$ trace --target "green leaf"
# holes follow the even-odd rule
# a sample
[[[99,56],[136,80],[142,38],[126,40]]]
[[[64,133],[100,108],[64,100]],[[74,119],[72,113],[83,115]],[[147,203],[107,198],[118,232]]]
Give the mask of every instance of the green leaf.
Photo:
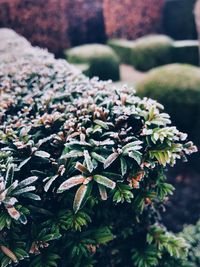
[[[116,185],[116,183],[108,178],[104,176],[100,175],[94,175],[94,180],[98,183],[102,185],[111,189],[114,189]]]
[[[121,167],[121,171],[123,177],[126,173],[127,171],[127,165],[126,161],[122,156],[120,159]]]
[[[12,163],[8,165],[8,168],[6,173],[5,182],[6,185],[9,186],[13,183],[14,171],[14,163],[13,165]]]
[[[40,150],[36,150],[38,151],[35,151],[34,155],[38,157],[45,158],[49,158],[50,156],[50,154],[48,152]]]
[[[91,158],[89,154],[88,150],[84,150],[84,155],[87,168],[88,169],[91,174],[94,168]]]
[[[119,154],[115,152],[113,153],[105,160],[104,165],[104,169],[108,168],[119,156]]]
[[[107,197],[107,192],[105,186],[104,186],[100,184],[98,184],[99,192],[102,200],[107,200],[108,196]]]

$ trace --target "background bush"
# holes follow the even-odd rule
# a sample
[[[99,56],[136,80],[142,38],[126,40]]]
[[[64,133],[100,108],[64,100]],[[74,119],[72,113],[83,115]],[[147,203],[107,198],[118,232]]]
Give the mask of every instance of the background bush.
[[[137,88],[139,94],[144,96],[151,97],[158,100],[160,102],[165,106],[166,110],[171,116],[173,122],[182,130],[188,132],[190,136],[196,143],[200,144],[199,135],[198,135],[200,128],[200,108],[199,104],[200,98],[200,72],[199,68],[188,65],[172,64],[173,65],[164,66],[153,70],[149,72],[142,82],[138,83]]]
[[[164,35],[153,35],[151,36],[141,37],[134,42],[134,46],[132,51],[131,60],[133,66],[137,69],[142,71],[146,71],[157,66],[163,65],[172,62],[172,58],[173,40],[168,37]]]
[[[0,80],[2,91],[0,106],[0,149],[0,174],[1,202],[0,225],[1,232],[0,255],[1,267],[17,264],[21,267],[28,266],[32,267],[69,266],[132,266],[137,267],[148,266],[172,266],[186,256],[187,250],[185,241],[167,232],[160,222],[158,211],[166,196],[172,193],[173,187],[165,181],[164,169],[166,165],[174,165],[178,158],[196,151],[192,143],[185,141],[186,135],[170,125],[169,116],[162,112],[162,106],[153,100],[138,98],[126,88],[119,91],[108,90],[106,83],[88,79],[63,60],[57,60],[41,50],[32,48],[29,43],[17,59],[17,51],[14,46],[10,57],[0,63]]]
[[[200,264],[200,252],[199,254],[200,248],[200,221],[199,221],[195,224],[197,225],[191,225],[185,226],[183,230],[180,234],[180,236],[184,238],[187,242],[189,245],[189,254],[188,261],[186,261],[183,265],[183,266],[188,267],[198,267]]]
[[[66,51],[66,55],[67,59],[70,63],[77,64],[88,64],[89,66],[85,73],[90,77],[97,76],[101,79],[104,80],[113,79],[111,80],[115,81],[119,80],[119,60],[117,56],[113,50],[109,47],[104,45],[96,44],[92,44],[90,45],[86,45],[75,47],[71,49]]]
[[[134,47],[134,41],[130,41],[125,39],[110,39],[109,41],[108,39],[108,44],[116,53],[120,59],[120,61],[127,64],[131,64],[132,63],[131,60],[132,51]]]

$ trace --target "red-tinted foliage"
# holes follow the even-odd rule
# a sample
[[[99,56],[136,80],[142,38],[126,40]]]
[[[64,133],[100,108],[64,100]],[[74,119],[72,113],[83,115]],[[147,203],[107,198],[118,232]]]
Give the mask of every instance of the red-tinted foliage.
[[[151,33],[159,32],[161,27],[161,23],[162,9],[164,5],[165,0],[122,0],[124,1],[118,0],[104,0],[104,13],[106,30],[108,37],[118,37],[132,39]]]
[[[106,38],[104,26],[103,9],[103,0],[69,0],[69,8],[66,13],[69,18],[69,36],[71,41],[71,45],[77,45],[85,43],[101,42],[100,43],[104,42]]]
[[[134,38],[148,33],[155,32],[159,29],[160,25],[161,10],[165,0],[123,0],[125,1],[117,0],[0,0],[0,27],[8,27],[12,28],[30,40],[32,44],[46,47],[51,51],[57,54],[61,53],[67,47],[85,43],[100,42],[104,42],[106,38],[104,23],[106,24],[106,29],[108,37],[118,36],[119,37]]]
[[[30,40],[32,44],[45,47],[57,54],[65,48],[69,47],[71,43],[74,45],[87,42],[101,42],[105,40],[105,35],[103,19],[102,4],[102,0],[58,0],[4,0],[0,0],[0,26],[12,28],[23,35]]]
[[[30,40],[34,45],[38,45],[43,47],[47,47],[51,51],[58,53],[62,49],[70,45],[66,34],[68,30],[68,24],[65,18],[65,12],[64,12],[69,1],[62,0],[58,1],[52,0],[14,0],[10,1],[6,0],[0,0],[0,26],[9,27],[14,29],[18,32],[22,34]]]

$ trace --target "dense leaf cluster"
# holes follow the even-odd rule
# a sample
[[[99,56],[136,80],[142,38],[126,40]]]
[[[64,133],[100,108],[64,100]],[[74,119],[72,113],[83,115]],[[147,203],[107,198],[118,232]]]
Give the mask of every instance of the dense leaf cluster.
[[[162,111],[163,107],[154,100],[136,97],[133,91],[124,87],[120,90],[108,89],[107,84],[94,79],[90,80],[76,71],[64,61],[55,60],[44,51],[28,47],[17,59],[14,46],[5,63],[0,64],[0,86],[1,90],[0,113],[0,210],[0,257],[1,267],[17,264],[21,267],[80,266],[130,266],[139,267],[164,266],[169,260],[175,264],[186,255],[187,246],[184,240],[169,233],[160,223],[159,211],[165,198],[173,192],[173,187],[165,181],[164,169],[168,165],[174,165],[177,160],[196,151],[196,147],[190,142],[185,141],[187,136],[171,126],[169,116]]]

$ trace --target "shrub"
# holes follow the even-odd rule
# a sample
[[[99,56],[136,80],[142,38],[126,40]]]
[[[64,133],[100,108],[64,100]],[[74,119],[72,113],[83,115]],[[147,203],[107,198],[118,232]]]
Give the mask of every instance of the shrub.
[[[5,63],[1,61],[0,70],[1,98],[0,107],[0,177],[0,192],[1,200],[0,227],[1,231],[0,254],[1,267],[17,264],[21,267],[28,266],[32,267],[71,266],[129,266],[139,267],[146,266],[162,267],[170,261],[178,261],[186,255],[187,247],[185,241],[169,233],[159,222],[158,210],[166,196],[172,193],[173,187],[165,181],[164,169],[168,165],[174,165],[176,160],[197,150],[191,142],[185,142],[186,136],[170,125],[169,115],[162,112],[162,106],[151,99],[141,99],[125,88],[119,91],[112,91],[105,82],[100,82],[95,79],[90,80],[76,71],[63,60],[56,60],[39,49],[32,48],[28,57],[26,52],[19,57],[11,58]]]
[[[134,41],[130,41],[123,39],[110,39],[108,42],[108,44],[116,53],[119,57],[121,62],[129,64],[131,64],[131,58],[132,50],[134,46]]]
[[[195,65],[199,65],[199,45],[198,41],[190,40],[186,40],[182,41],[178,41],[174,42],[173,53],[173,62],[180,63],[190,64]]]
[[[161,28],[161,24],[162,11],[164,4],[165,0],[147,0],[143,1],[139,0],[128,0],[124,1],[118,0],[104,0],[103,2],[104,18],[106,31],[108,38],[123,38],[132,40],[139,37],[143,36],[147,34],[156,33],[160,32]]]
[[[132,54],[132,58],[131,59],[133,66],[137,69],[142,71],[146,71],[157,66],[163,65],[169,63],[171,63],[172,57],[173,41],[168,37],[164,35],[151,35],[149,36],[143,37],[136,40],[135,43]]]
[[[199,255],[200,247],[200,221],[199,221],[195,224],[197,225],[191,225],[185,226],[183,230],[179,235],[181,237],[185,239],[189,245],[189,253],[188,260],[185,262],[183,262],[183,266],[186,267],[196,267],[200,266],[200,253]]]
[[[191,138],[199,144],[200,142],[198,135],[200,128],[200,105],[199,107],[200,99],[200,72],[199,68],[188,65],[172,64],[173,65],[164,66],[151,71],[147,75],[137,86],[138,93],[143,96],[151,97],[158,100],[160,102],[165,106],[166,110],[171,116],[172,120],[180,129],[189,133]]]
[[[104,45],[96,44],[93,44],[89,45],[84,45],[73,48],[66,51],[67,60],[71,63],[80,64],[87,63],[89,64],[89,68],[86,74],[90,77],[97,76],[101,79],[104,80],[111,79],[115,81],[119,80],[119,61],[117,56],[113,50],[109,47]]]

